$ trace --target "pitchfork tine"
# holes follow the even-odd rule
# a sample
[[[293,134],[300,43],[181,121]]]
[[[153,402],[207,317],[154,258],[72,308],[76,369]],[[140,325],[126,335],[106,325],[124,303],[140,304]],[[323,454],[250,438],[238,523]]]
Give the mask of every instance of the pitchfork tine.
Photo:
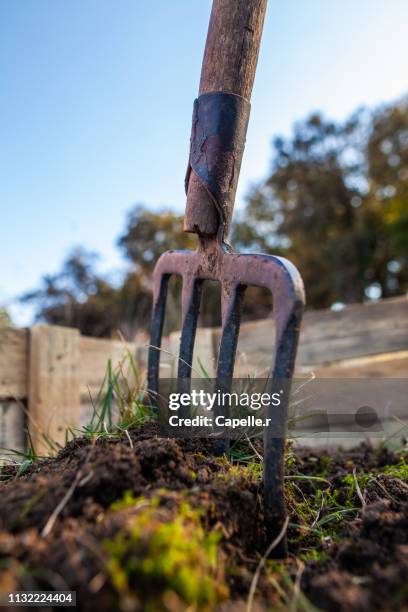
[[[280,393],[281,400],[278,406],[269,407],[267,416],[271,419],[271,425],[264,431],[264,502],[265,522],[268,540],[273,541],[281,531],[286,513],[284,494],[284,459],[286,435],[287,414],[291,381],[294,370],[302,308],[302,304],[298,300],[293,301],[290,315],[286,317],[280,316],[286,311],[278,293],[274,306],[274,315],[277,323],[272,377],[270,385],[270,394]],[[283,557],[287,556],[287,540],[285,536],[280,541],[275,550],[275,556]]]
[[[177,389],[178,393],[185,393],[190,391],[194,344],[200,307],[203,281],[189,277],[183,277],[182,298],[182,324],[178,363],[178,374]],[[180,411],[180,416],[188,416],[188,408]]]
[[[159,282],[154,282],[153,302],[153,306],[149,352],[148,383],[148,390],[150,398],[150,402],[153,406],[157,406],[158,395],[159,391],[159,382],[160,350],[162,337],[165,314],[166,300],[168,288],[169,275],[165,274],[160,276]]]
[[[231,387],[237,346],[240,324],[241,313],[244,295],[246,287],[242,285],[237,285],[233,286],[229,283],[221,283],[221,296],[222,328],[217,370],[215,390],[225,393],[230,391]],[[229,443],[228,438],[218,438],[215,447],[216,454],[220,455],[228,453]],[[214,412],[216,416],[221,415],[228,416],[228,407],[216,405]]]
[[[202,281],[199,279],[183,279],[182,298],[182,323],[178,366],[178,379],[190,379],[191,377],[193,351],[197,324],[201,300],[202,286]]]

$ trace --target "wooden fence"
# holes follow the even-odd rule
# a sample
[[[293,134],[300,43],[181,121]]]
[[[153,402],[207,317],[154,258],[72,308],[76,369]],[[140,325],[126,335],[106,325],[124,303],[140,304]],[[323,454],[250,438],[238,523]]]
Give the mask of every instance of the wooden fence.
[[[90,416],[91,398],[96,398],[104,379],[109,358],[115,368],[129,352],[142,376],[146,369],[147,348],[145,343],[127,343],[81,336],[75,329],[54,326],[38,325],[28,329],[0,328],[0,448],[24,449],[26,425],[39,453],[48,451],[43,434],[59,444],[64,444],[67,427],[77,428]],[[313,370],[318,377],[360,377],[375,376],[408,378],[408,299],[404,297],[348,307],[341,311],[307,311],[303,322],[297,364],[297,374],[302,375]],[[266,374],[270,367],[274,332],[273,321],[269,319],[243,324],[240,331],[235,376],[258,375]],[[198,329],[193,367],[199,372],[202,362],[210,374],[214,374],[220,329]],[[179,336],[177,332],[164,339],[161,368],[162,377],[175,376]]]

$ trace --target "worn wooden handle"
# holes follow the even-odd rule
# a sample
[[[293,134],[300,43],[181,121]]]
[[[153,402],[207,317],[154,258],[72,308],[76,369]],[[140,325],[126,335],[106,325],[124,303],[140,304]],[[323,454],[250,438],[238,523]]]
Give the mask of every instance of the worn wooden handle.
[[[199,95],[216,91],[220,91],[237,94],[250,101],[255,74],[266,8],[267,0],[213,0],[212,10],[209,25],[200,80]],[[217,235],[220,219],[215,206],[194,172],[191,172],[188,185],[184,230],[202,235]],[[233,192],[229,209],[225,211],[227,232],[231,221],[235,192]]]

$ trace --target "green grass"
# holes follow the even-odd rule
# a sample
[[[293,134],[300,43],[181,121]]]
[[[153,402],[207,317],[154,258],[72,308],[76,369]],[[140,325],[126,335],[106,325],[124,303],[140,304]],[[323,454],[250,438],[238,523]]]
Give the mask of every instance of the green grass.
[[[146,404],[147,391],[144,383],[141,379],[132,354],[128,350],[124,357],[115,369],[112,368],[112,362],[108,361],[107,370],[100,391],[95,399],[91,398],[93,410],[90,422],[78,432],[73,432],[93,439],[101,436],[120,437],[126,431],[133,427],[137,427],[149,420],[156,419],[156,414],[153,408]]]

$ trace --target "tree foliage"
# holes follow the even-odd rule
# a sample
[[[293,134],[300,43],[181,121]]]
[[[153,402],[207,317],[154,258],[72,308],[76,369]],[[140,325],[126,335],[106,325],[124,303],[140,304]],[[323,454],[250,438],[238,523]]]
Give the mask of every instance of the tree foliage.
[[[111,335],[118,331],[128,338],[133,336],[139,326],[147,326],[150,318],[151,302],[151,293],[137,273],[133,271],[128,272],[117,288],[106,279],[96,273],[94,269],[96,258],[94,254],[79,248],[70,253],[58,274],[44,276],[39,288],[22,296],[22,302],[36,304],[36,318],[55,325],[63,325],[78,328],[83,334],[102,337]]]
[[[124,232],[118,241],[118,245],[122,250],[127,259],[131,261],[135,269],[150,282],[151,273],[157,260],[161,254],[170,249],[195,249],[196,239],[192,234],[183,233],[183,216],[177,214],[172,211],[165,210],[158,213],[150,211],[140,204],[134,207],[128,215],[126,227]]]
[[[296,264],[304,278],[309,306],[325,308],[338,301],[349,303],[360,301],[369,294],[374,286],[383,297],[399,294],[407,288],[407,277],[408,145],[408,104],[405,100],[394,106],[378,110],[373,114],[361,111],[343,123],[333,123],[316,114],[295,126],[293,134],[288,138],[279,138],[274,141],[273,160],[270,175],[252,192],[240,221],[235,227],[233,241],[241,248],[285,255]]]

